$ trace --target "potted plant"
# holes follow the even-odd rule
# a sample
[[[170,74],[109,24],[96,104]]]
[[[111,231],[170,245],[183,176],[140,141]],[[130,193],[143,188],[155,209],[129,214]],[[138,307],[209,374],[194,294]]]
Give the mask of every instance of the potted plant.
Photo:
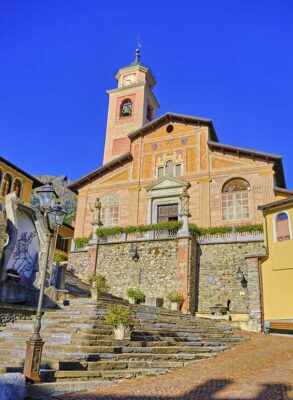
[[[113,327],[114,336],[115,340],[119,340],[130,339],[131,325],[131,319],[130,317],[131,313],[130,309],[123,306],[108,306],[108,313],[105,320],[106,324],[112,325]]]
[[[128,288],[127,290],[127,294],[129,302],[132,304],[140,304],[138,303],[144,302],[145,297],[144,293],[140,290],[138,289]]]
[[[91,297],[95,299],[97,299],[110,288],[109,283],[108,285],[106,278],[103,276],[98,274],[96,275],[90,275],[88,278],[88,279],[92,285],[91,292]]]
[[[170,293],[167,297],[167,299],[170,303],[170,309],[174,311],[180,311],[184,298],[182,294],[174,292],[175,293]]]

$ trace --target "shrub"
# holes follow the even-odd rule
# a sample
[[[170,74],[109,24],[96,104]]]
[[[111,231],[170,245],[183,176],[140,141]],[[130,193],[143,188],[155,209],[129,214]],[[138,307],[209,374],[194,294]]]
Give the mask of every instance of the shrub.
[[[128,288],[127,291],[127,296],[136,300],[140,301],[144,300],[145,296],[143,292],[142,291],[138,289]]]
[[[231,226],[221,226],[217,227],[201,228],[194,224],[189,224],[189,228],[192,235],[195,236],[209,235],[218,234],[229,233],[233,231],[233,227]],[[263,231],[263,226],[262,224],[258,224],[252,225],[248,224],[246,225],[239,225],[234,227],[235,231],[238,232],[248,232]]]
[[[182,303],[184,299],[183,295],[179,293],[173,292],[175,293],[170,293],[167,297],[167,299],[168,301],[173,302]]]
[[[97,278],[96,279],[96,275],[92,274],[90,276],[89,274],[87,278],[88,280],[92,285],[96,280]]]
[[[81,249],[83,247],[89,242],[90,238],[88,237],[79,237],[74,239],[74,244],[75,242],[76,247],[80,247]]]
[[[101,293],[105,293],[110,287],[110,286],[107,282],[106,278],[103,276],[98,274],[96,275],[90,275],[89,278],[90,282],[92,283],[94,288],[96,289]]]
[[[180,221],[176,221],[172,222],[166,222],[148,225],[131,226],[123,227],[100,228],[96,230],[96,234],[98,238],[106,238],[110,236],[116,235],[124,233],[128,234],[137,232],[140,233],[153,230],[157,231],[158,230],[174,230],[178,229],[182,227],[182,222]]]
[[[252,225],[247,225],[235,226],[236,233],[237,232],[252,232],[259,231],[263,232],[263,225],[261,224],[256,224]]]
[[[123,306],[109,306],[108,309],[108,313],[106,316],[105,320],[106,324],[112,325],[116,328],[120,325],[128,326],[130,325],[132,320],[131,321],[130,314],[131,316],[131,311],[130,309]]]
[[[60,254],[56,252],[54,254],[53,260],[56,264],[60,264],[60,263],[68,260],[68,257],[64,255]]]

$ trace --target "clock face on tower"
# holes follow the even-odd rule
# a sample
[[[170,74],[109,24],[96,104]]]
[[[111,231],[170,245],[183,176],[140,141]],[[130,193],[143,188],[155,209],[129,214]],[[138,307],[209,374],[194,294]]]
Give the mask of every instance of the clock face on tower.
[[[134,74],[129,75],[125,76],[123,80],[123,84],[124,86],[128,86],[134,84],[136,80],[136,75]]]

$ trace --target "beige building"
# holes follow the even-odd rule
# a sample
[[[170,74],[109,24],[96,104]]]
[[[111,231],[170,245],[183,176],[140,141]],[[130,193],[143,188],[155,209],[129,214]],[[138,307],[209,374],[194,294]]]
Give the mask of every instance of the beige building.
[[[153,92],[156,81],[150,69],[140,62],[138,51],[134,63],[120,69],[116,75],[117,87],[109,91],[109,105],[104,156],[104,165],[73,183],[69,188],[79,194],[75,230],[75,237],[87,237],[92,235],[93,212],[95,200],[99,197],[101,204],[101,220],[104,227],[133,225],[180,220],[180,202],[179,197],[186,187],[190,198],[190,222],[202,227],[251,224],[262,223],[262,213],[257,206],[276,200],[275,191],[285,187],[285,182],[281,156],[224,144],[220,142],[211,120],[197,117],[168,113],[157,118],[156,113],[159,106]]]

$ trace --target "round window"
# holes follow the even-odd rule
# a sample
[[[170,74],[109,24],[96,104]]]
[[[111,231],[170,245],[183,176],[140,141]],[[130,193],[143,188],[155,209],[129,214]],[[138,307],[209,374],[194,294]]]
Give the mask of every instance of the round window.
[[[166,131],[169,133],[170,133],[174,130],[174,126],[171,124],[170,124],[166,127]]]

